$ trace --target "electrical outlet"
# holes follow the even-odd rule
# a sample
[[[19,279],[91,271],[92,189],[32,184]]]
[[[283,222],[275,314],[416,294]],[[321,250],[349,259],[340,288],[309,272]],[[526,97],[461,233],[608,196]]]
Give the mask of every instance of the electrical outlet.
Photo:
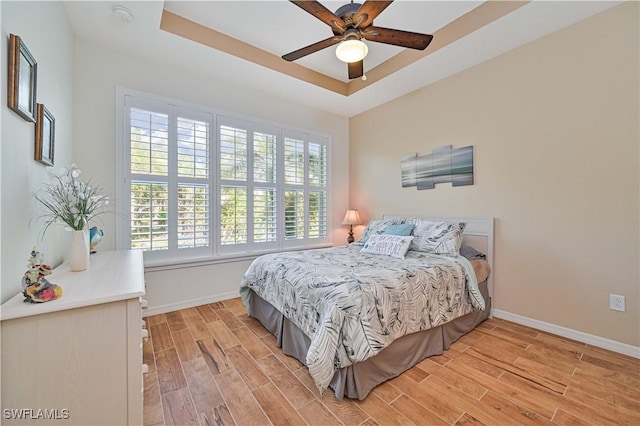
[[[613,310],[625,312],[625,296],[620,295],[610,294],[610,309]]]

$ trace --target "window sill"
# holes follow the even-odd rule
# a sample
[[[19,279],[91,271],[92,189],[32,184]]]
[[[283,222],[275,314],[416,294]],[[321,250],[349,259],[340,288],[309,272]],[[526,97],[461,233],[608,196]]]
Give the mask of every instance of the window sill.
[[[316,249],[332,247],[333,245],[329,243],[318,244],[318,245],[299,247],[290,247],[281,249],[258,252],[253,252],[249,254],[230,254],[220,255],[213,257],[207,257],[173,260],[151,261],[145,260],[144,272],[157,272],[161,271],[179,269],[208,266],[212,265],[229,263],[247,261],[252,261],[261,256],[266,254],[284,252]]]

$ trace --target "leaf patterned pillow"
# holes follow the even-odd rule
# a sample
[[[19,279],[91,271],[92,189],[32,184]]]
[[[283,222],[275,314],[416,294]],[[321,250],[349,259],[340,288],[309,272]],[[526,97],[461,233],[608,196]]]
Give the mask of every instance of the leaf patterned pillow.
[[[402,259],[404,259],[413,238],[413,236],[400,236],[394,235],[383,234],[379,235],[372,235],[367,241],[361,251],[362,253],[380,254]]]
[[[418,221],[414,229],[414,238],[410,250],[425,252],[435,254],[459,255],[463,237],[463,232],[466,226],[466,222]]]
[[[383,234],[385,230],[388,225],[401,224],[403,219],[395,218],[390,218],[392,219],[373,220],[369,222],[369,223],[363,232],[359,240],[353,244],[360,245],[364,245],[367,241],[372,235],[376,235]]]

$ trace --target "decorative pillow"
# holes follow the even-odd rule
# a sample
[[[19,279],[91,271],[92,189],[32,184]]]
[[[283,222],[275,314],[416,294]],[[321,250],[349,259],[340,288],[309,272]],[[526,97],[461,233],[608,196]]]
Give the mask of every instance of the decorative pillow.
[[[406,223],[404,224],[398,224],[388,225],[384,230],[383,234],[392,235],[405,236],[409,236],[413,230],[415,225],[410,223]]]
[[[410,236],[384,235],[380,235],[376,234],[369,237],[361,251],[362,253],[380,254],[402,259],[404,259],[406,253],[414,237]]]
[[[373,235],[378,235],[383,233],[388,225],[398,224],[402,223],[401,219],[384,219],[380,220],[373,220],[369,222],[369,223],[363,232],[359,240],[353,244],[360,245],[364,245],[369,238]]]
[[[466,222],[446,222],[420,221],[416,223],[414,231],[414,239],[411,245],[411,250],[437,254],[459,255],[462,242],[462,235],[466,226]]]

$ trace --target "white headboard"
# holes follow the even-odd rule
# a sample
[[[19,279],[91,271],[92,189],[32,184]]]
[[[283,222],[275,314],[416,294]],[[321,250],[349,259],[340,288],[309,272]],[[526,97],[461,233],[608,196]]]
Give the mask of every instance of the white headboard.
[[[402,215],[390,215],[386,214],[382,217],[386,219],[393,218],[398,218],[409,217],[427,220],[453,222],[466,222],[467,224],[463,233],[463,242],[481,252],[486,254],[491,270],[487,283],[489,294],[493,297],[493,279],[494,271],[493,258],[494,236],[494,217],[479,218],[459,217],[452,218],[436,217],[421,217]]]

